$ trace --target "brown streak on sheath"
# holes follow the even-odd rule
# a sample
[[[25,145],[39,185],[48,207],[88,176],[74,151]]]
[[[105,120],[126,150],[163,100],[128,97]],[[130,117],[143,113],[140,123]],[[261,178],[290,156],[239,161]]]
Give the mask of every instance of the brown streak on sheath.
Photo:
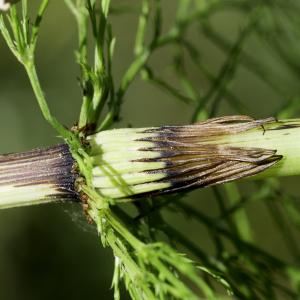
[[[229,134],[233,134],[241,132],[255,128],[260,127],[266,124],[275,122],[275,118],[270,118],[259,120],[255,120],[249,117],[245,116],[228,116],[226,117],[214,118],[201,122],[192,125],[178,126],[164,126],[145,130],[144,133],[158,133],[158,135],[154,137],[144,138],[139,140],[146,141],[156,141],[158,140],[163,141],[169,138],[182,138],[186,140],[196,138],[202,138],[206,139],[206,138],[224,135]]]
[[[21,187],[28,186],[49,185],[52,190],[51,194],[47,195],[47,198],[62,200],[70,199],[71,200],[78,201],[78,196],[75,190],[75,181],[78,176],[73,167],[75,162],[66,144],[64,144],[44,149],[37,149],[22,153],[0,155],[0,186],[12,186],[16,188]]]
[[[280,125],[274,128],[268,129],[271,130],[277,130],[290,129],[299,128],[300,126],[300,124],[284,124]]]

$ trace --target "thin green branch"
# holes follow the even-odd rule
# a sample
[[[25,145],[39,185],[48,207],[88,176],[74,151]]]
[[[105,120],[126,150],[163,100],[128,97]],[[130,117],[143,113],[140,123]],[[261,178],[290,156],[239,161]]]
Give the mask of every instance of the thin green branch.
[[[45,97],[41,87],[40,84],[39,79],[36,72],[35,66],[33,62],[26,62],[24,65],[34,92],[40,108],[43,115],[45,119],[60,135],[62,137],[68,141],[70,140],[72,135],[69,130],[65,128],[62,124],[58,122],[56,118],[51,114]]]

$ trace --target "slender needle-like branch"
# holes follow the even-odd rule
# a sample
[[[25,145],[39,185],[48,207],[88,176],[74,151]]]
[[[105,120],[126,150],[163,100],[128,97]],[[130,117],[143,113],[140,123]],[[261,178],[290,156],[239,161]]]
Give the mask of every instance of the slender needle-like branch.
[[[71,139],[72,133],[66,128],[51,114],[46,100],[39,81],[38,74],[37,76],[35,65],[31,62],[29,62],[25,64],[25,68],[27,73],[34,92],[39,105],[43,115],[45,119],[49,122],[51,126],[57,130],[57,131],[64,139],[69,140]]]

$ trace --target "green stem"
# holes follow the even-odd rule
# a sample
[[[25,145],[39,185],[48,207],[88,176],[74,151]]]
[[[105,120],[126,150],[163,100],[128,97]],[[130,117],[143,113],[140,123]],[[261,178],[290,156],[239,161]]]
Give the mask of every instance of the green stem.
[[[112,227],[113,228],[132,246],[135,251],[139,251],[143,248],[144,244],[140,241],[133,235],[128,231],[129,230],[115,218],[110,210],[108,210],[105,212],[105,216],[108,221]]]
[[[46,100],[42,89],[40,85],[39,79],[36,70],[35,65],[31,62],[25,62],[24,65],[32,87],[42,113],[47,122],[55,129],[56,129],[59,134],[66,140],[71,140],[73,134],[58,121],[51,113]]]
[[[213,138],[212,143],[217,143],[220,148],[225,147],[236,147],[241,149],[260,148],[272,150],[277,150],[276,154],[282,156],[281,160],[267,170],[249,178],[257,179],[277,176],[300,175],[300,119],[294,119],[274,122],[255,129],[246,131],[239,133],[222,135]],[[93,190],[95,194],[94,196],[89,190],[83,190],[93,198],[100,196],[94,189],[95,185],[94,178],[90,171],[92,167],[89,162],[92,158],[86,155],[84,163],[80,158],[75,156],[77,163],[83,164],[80,168],[80,172],[85,175],[88,183],[89,189]],[[119,223],[115,223],[113,218],[110,225],[127,239],[134,248],[138,249],[141,245],[135,240],[133,236],[127,236],[127,232],[123,234],[123,229]],[[0,169],[5,176],[6,172],[16,170],[11,175],[15,176],[24,166],[20,160],[20,164],[16,164],[15,169],[8,169],[7,165],[1,165],[1,158],[0,161]],[[136,167],[128,162],[128,167],[133,172],[132,175],[139,176],[139,169],[133,169]],[[150,184],[156,182],[157,178],[145,173],[145,180],[150,180]],[[231,196],[237,197],[236,191],[228,186],[227,191]],[[108,207],[102,200],[99,201],[97,209]],[[250,240],[250,234],[244,223],[245,230],[243,236]],[[49,111],[47,107],[42,106],[45,117],[49,118]],[[129,138],[128,134],[122,138],[126,144]],[[105,187],[99,187],[100,194],[105,192]],[[127,162],[129,158],[123,157],[123,165]],[[128,188],[134,188],[136,185],[128,183]],[[31,182],[33,185],[38,178],[35,176]],[[115,188],[107,189],[113,193]],[[106,131],[106,136],[110,135],[110,131]],[[111,144],[114,145],[114,140],[112,136]],[[52,123],[53,119],[50,114],[50,120]],[[73,149],[70,147],[71,151],[78,146],[75,145]],[[52,167],[48,165],[48,172]],[[107,197],[112,198],[114,197],[108,194]],[[109,220],[110,216],[104,216]],[[44,153],[40,150],[39,155]],[[205,143],[210,143],[206,139]],[[107,179],[111,176],[109,173]],[[0,196],[3,196],[0,190]],[[239,220],[243,217],[240,215]],[[74,158],[74,150],[72,154]],[[238,160],[238,156],[234,158]],[[38,94],[39,98],[42,95]],[[146,164],[150,162],[143,162]],[[27,167],[29,169],[30,163]]]
[[[233,218],[237,226],[237,230],[240,237],[244,240],[250,242],[253,240],[253,236],[247,213],[245,209],[239,209],[233,214]],[[225,185],[225,190],[231,206],[237,205],[237,204],[241,202],[241,195],[239,191],[238,186],[234,183],[232,182]]]

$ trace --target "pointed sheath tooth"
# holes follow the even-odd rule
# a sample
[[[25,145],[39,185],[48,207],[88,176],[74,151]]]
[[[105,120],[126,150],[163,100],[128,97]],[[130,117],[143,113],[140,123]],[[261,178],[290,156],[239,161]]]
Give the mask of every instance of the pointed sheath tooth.
[[[178,192],[189,189],[205,187],[212,186],[232,181],[238,179],[258,174],[258,173],[262,172],[276,164],[281,157],[276,157],[268,163],[261,165],[257,165],[253,166],[249,164],[240,163],[233,168],[232,169],[232,164],[226,164],[226,166],[222,166],[217,172],[211,174],[211,176],[200,177],[196,180],[185,180],[183,185],[179,180],[178,182],[172,181],[170,188],[158,191],[153,191],[150,195],[157,195]],[[143,194],[147,196],[147,193]]]

